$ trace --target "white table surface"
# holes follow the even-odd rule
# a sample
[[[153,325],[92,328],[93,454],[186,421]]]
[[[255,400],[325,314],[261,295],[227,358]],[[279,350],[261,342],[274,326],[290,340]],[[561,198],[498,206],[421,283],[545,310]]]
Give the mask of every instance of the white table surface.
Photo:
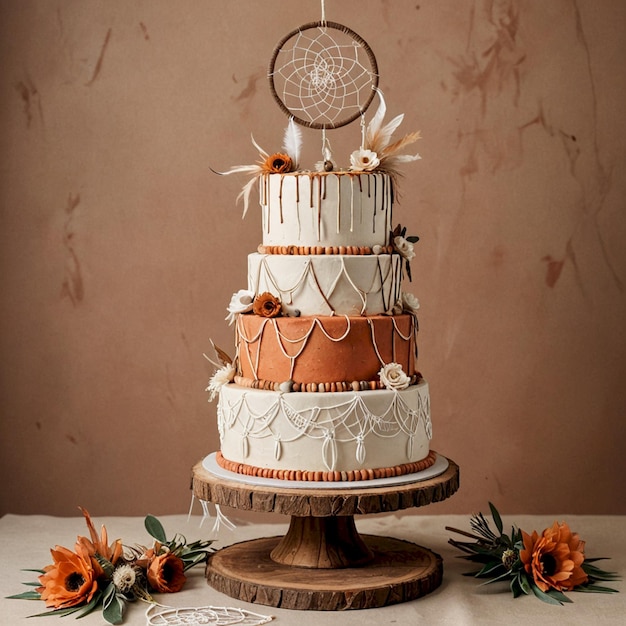
[[[157,595],[157,601],[170,606],[199,606],[206,605],[236,607],[276,617],[272,624],[306,626],[339,626],[435,624],[460,626],[468,624],[530,624],[539,625],[586,624],[626,624],[626,587],[622,580],[608,584],[621,591],[617,595],[568,593],[574,603],[563,606],[550,606],[533,597],[514,598],[501,586],[481,587],[476,579],[461,575],[472,565],[457,557],[459,552],[446,543],[450,535],[445,526],[468,529],[468,516],[453,515],[427,515],[404,513],[355,517],[359,532],[390,536],[412,541],[439,553],[444,559],[444,583],[434,592],[417,600],[383,608],[340,612],[294,611],[246,603],[217,592],[206,584],[202,566],[189,570],[186,587],[179,593]],[[19,593],[28,589],[21,582],[34,580],[35,574],[20,571],[27,568],[41,568],[51,562],[49,549],[58,543],[72,549],[77,535],[88,535],[83,517],[70,518],[6,515],[0,521],[0,625],[10,626],[23,623],[33,625],[74,624],[74,617],[51,617],[26,620],[29,615],[46,610],[43,602],[6,599],[7,595]],[[623,576],[626,571],[626,516],[503,516],[506,527],[514,523],[528,532],[541,531],[556,519],[567,522],[586,542],[586,556],[608,556],[612,559],[600,565]],[[229,517],[238,524],[234,531],[223,528],[216,534],[212,531],[213,520],[208,520],[200,527],[200,517],[195,515],[188,522],[186,515],[159,517],[169,537],[176,532],[184,534],[188,540],[215,538],[215,548],[258,537],[284,535],[287,523],[251,523],[248,518],[239,520],[236,512],[229,511]],[[96,528],[105,523],[111,540],[120,537],[126,545],[151,543],[140,517],[94,517]],[[124,624],[135,625],[145,624],[145,605],[136,603],[128,606]],[[99,610],[75,623],[79,626],[88,626],[105,623]]]

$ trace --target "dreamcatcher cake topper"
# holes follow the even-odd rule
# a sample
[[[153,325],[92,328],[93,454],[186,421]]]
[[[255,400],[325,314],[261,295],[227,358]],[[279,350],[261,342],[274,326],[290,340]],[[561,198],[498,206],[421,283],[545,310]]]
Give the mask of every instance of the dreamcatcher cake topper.
[[[367,42],[351,29],[338,23],[323,20],[301,26],[284,37],[277,45],[272,56],[268,72],[271,92],[283,111],[301,125],[317,129],[329,129],[341,127],[361,117],[372,102],[378,83],[378,69],[375,56]]]
[[[321,130],[322,159],[315,164],[315,171],[386,172],[394,177],[399,173],[398,164],[420,159],[420,154],[401,154],[405,147],[421,138],[419,131],[406,134],[401,139],[394,139],[393,135],[403,121],[404,115],[400,114],[385,123],[386,103],[378,84],[379,78],[377,62],[372,50],[363,38],[347,26],[325,20],[325,1],[321,0],[322,16],[321,21],[307,23],[290,32],[279,41],[272,54],[268,72],[271,93],[288,120],[281,149],[277,152],[267,152],[252,138],[252,143],[259,153],[259,159],[256,164],[232,166],[227,172],[215,172],[224,175],[239,173],[249,174],[251,178],[244,186],[237,199],[243,199],[245,217],[252,189],[260,174],[289,174],[305,170],[300,167],[300,157],[302,145],[302,127]],[[335,164],[326,131],[342,127],[360,118],[361,139],[359,148],[350,154],[348,168],[339,167]],[[365,112],[378,95],[378,108],[366,125]]]

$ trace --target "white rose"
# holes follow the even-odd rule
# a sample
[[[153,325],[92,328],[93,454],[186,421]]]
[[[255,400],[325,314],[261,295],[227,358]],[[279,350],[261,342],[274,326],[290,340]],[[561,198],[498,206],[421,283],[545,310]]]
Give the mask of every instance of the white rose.
[[[395,236],[393,243],[395,248],[400,255],[408,261],[414,258],[415,255],[413,243],[401,236]]]
[[[248,312],[252,310],[255,293],[252,291],[242,289],[235,293],[232,297],[228,307],[227,308],[229,315],[225,318],[229,323],[230,326],[236,319],[238,314]]]
[[[370,150],[360,149],[353,152],[350,156],[350,164],[351,162],[350,170],[357,171],[372,171],[381,163],[376,153]]]
[[[395,390],[397,391],[405,389],[410,385],[410,377],[405,374],[400,364],[396,363],[390,363],[383,366],[383,368],[378,372],[380,380],[388,390]]]
[[[420,304],[418,298],[412,294],[406,292],[402,292],[401,297],[402,306],[403,310],[408,312],[415,313],[420,308]]]
[[[235,376],[235,367],[230,363],[217,370],[211,378],[207,387],[206,390],[210,392],[210,396],[209,401],[212,401],[226,383],[227,384],[233,380]]]

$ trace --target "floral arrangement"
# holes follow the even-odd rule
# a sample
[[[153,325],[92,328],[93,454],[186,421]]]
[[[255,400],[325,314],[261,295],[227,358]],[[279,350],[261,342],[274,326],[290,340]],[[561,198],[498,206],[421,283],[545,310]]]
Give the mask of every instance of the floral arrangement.
[[[419,140],[421,136],[419,131],[409,133],[394,141],[392,136],[404,119],[404,114],[400,114],[385,124],[386,105],[381,89],[376,89],[379,99],[378,109],[367,126],[362,125],[361,147],[350,154],[349,172],[362,172],[384,171],[395,177],[399,174],[398,166],[403,163],[421,159],[420,154],[399,154],[405,147]],[[251,179],[245,184],[237,198],[243,200],[244,205],[243,216],[247,213],[251,191],[259,175],[276,173],[283,174],[298,171],[302,145],[302,131],[291,116],[284,134],[281,152],[270,153],[259,146],[253,136],[250,140],[259,153],[259,161],[250,165],[237,165],[224,172],[213,172],[222,175],[241,173],[251,175]],[[323,159],[315,164],[315,169],[319,171],[332,172],[336,167],[329,144],[324,134],[323,145]]]
[[[398,153],[405,147],[419,140],[421,136],[419,131],[410,133],[398,140],[392,142],[393,135],[404,119],[404,114],[398,115],[385,125],[384,118],[386,114],[386,104],[382,92],[376,88],[379,99],[379,106],[374,116],[368,125],[360,149],[352,153],[350,157],[350,171],[367,171],[382,170],[394,175],[398,173],[398,164],[422,159],[419,154],[410,155]]]
[[[595,583],[599,581],[618,580],[616,573],[604,571],[592,563],[603,559],[585,557],[585,542],[580,539],[578,533],[573,533],[565,522],[555,523],[540,534],[533,530],[531,535],[513,525],[510,535],[504,533],[501,517],[493,504],[489,503],[490,509],[497,533],[492,530],[486,518],[480,513],[470,519],[471,532],[446,527],[445,529],[475,540],[471,542],[449,539],[450,544],[466,553],[463,558],[483,565],[480,570],[467,574],[488,579],[485,584],[507,580],[514,597],[533,594],[544,602],[560,605],[571,601],[563,592],[572,591],[612,593],[617,591]]]
[[[42,570],[27,570],[39,573],[38,583],[31,583],[36,589],[9,597],[20,599],[44,600],[47,608],[54,609],[34,616],[55,615],[63,616],[74,614],[79,618],[97,609],[102,608],[104,619],[111,624],[121,624],[127,602],[138,600],[154,603],[151,593],[168,593],[180,591],[186,581],[185,571],[207,560],[211,541],[196,541],[188,544],[185,538],[178,534],[168,541],[163,527],[156,517],[149,515],[145,518],[145,528],[155,540],[152,547],[137,546],[126,549],[118,538],[109,545],[107,531],[103,525],[99,536],[87,511],[81,507],[91,537],[78,536],[74,551],[58,545],[51,549],[53,563]]]

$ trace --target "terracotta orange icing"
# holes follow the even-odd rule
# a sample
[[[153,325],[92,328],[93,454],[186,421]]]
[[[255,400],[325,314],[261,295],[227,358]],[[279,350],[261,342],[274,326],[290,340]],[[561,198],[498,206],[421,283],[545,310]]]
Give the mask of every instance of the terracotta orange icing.
[[[269,319],[253,315],[240,315],[237,324],[238,373],[245,378],[279,382],[291,380],[300,384],[346,381],[378,381],[378,373],[383,365],[389,363],[399,363],[410,377],[416,372],[416,345],[417,325],[413,316],[408,314],[400,315],[298,317],[285,317]]]

